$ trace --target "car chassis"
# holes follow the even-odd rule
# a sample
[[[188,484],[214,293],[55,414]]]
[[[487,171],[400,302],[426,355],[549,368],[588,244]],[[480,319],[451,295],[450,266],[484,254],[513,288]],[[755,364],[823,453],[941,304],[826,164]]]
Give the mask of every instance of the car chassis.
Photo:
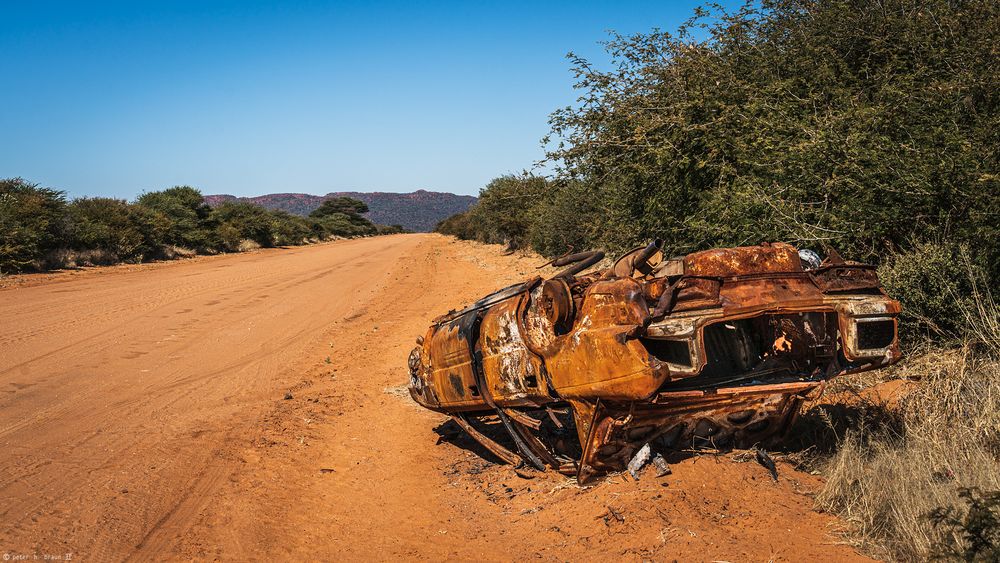
[[[538,277],[497,291],[464,308],[436,318],[409,357],[410,394],[421,406],[450,415],[457,425],[503,461],[575,475],[581,484],[603,473],[622,470],[647,443],[659,451],[709,445],[718,448],[772,443],[786,435],[803,402],[819,394],[832,377],[885,367],[900,360],[896,319],[901,305],[883,292],[872,266],[845,261],[833,250],[821,264],[815,254],[781,243],[709,250],[664,260],[659,240],[625,254],[608,268],[585,272],[605,257],[600,251],[563,256],[551,264],[569,267],[547,280]],[[509,441],[491,438],[486,427],[492,425],[511,437]]]

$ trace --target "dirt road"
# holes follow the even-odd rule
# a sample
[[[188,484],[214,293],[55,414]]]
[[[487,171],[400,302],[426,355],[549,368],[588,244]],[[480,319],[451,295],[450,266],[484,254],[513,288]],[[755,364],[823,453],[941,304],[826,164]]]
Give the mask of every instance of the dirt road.
[[[483,458],[468,439],[451,437],[443,416],[418,409],[404,392],[406,355],[433,316],[533,272],[538,261],[528,256],[501,256],[499,249],[428,235],[400,235],[142,266],[125,266],[6,280],[0,298],[0,554],[30,557],[72,555],[74,560],[224,559],[517,559],[788,560],[861,558],[830,534],[838,522],[810,509],[818,478],[781,466],[782,478],[774,484],[759,466],[706,455],[677,463],[671,477],[634,482],[616,477],[584,490],[553,474],[525,480]]]

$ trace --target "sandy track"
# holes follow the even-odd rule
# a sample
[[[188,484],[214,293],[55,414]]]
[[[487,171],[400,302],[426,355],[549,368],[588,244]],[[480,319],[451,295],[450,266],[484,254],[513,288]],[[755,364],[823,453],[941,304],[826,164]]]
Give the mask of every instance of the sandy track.
[[[437,443],[444,417],[417,408],[404,393],[406,355],[431,317],[492,289],[534,273],[535,260],[433,235],[402,235],[147,266],[112,268],[15,280],[0,295],[0,552],[32,556],[73,554],[83,560],[243,558],[370,559],[418,558],[499,559],[748,559],[859,558],[828,533],[837,521],[812,511],[808,492],[818,485],[817,478],[782,467],[782,480],[773,485],[758,466],[705,457],[683,461],[668,480],[644,479],[637,484],[616,478],[584,491],[551,474],[526,481],[482,458],[477,447],[462,437]],[[605,517],[610,505],[624,520]]]

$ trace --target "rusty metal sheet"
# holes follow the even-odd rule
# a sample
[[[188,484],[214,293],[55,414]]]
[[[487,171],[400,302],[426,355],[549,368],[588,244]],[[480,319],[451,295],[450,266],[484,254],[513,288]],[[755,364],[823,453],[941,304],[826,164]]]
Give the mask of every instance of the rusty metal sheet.
[[[474,371],[473,346],[476,339],[476,326],[479,322],[474,310],[432,327],[417,354],[421,361],[417,373],[411,372],[411,394],[418,403],[429,408],[456,412],[483,408],[485,404],[479,392]]]
[[[497,405],[508,407],[540,405],[553,401],[547,389],[542,358],[532,353],[526,345],[519,319],[523,302],[529,296],[525,293],[514,299],[509,299],[499,303],[484,312],[479,327],[479,334],[476,346],[481,358],[481,367],[490,395]]]
[[[821,267],[808,273],[818,289],[824,293],[847,292],[857,292],[861,290],[880,290],[876,272],[873,266],[861,264],[838,264]]]
[[[608,399],[637,400],[651,396],[668,375],[665,365],[651,355],[636,337],[648,318],[648,305],[642,297],[641,285],[630,278],[595,281],[587,290],[572,330],[558,338],[558,343],[546,358],[546,364],[553,386],[562,398],[591,398],[604,397]]]
[[[790,245],[782,243],[774,243],[755,246],[706,250],[688,255],[684,260],[684,275],[707,277],[728,277],[754,274],[803,272],[797,250]]]

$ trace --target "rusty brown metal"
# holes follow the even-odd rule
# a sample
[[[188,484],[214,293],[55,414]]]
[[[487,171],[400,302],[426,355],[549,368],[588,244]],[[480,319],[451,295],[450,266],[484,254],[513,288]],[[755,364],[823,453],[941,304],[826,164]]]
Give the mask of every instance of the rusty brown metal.
[[[709,250],[675,258],[663,258],[659,240],[621,256],[610,268],[584,273],[601,253],[580,253],[559,258],[556,266],[571,266],[550,280],[538,278],[500,290],[467,307],[436,318],[409,357],[411,395],[421,406],[454,416],[463,429],[508,463],[529,463],[565,472],[572,468],[581,482],[606,472],[622,470],[636,452],[648,444],[655,450],[764,444],[783,438],[806,398],[835,376],[886,367],[900,359],[896,320],[901,305],[884,293],[871,266],[845,261],[834,251],[819,268],[807,269],[794,246],[782,243]],[[499,418],[513,445],[510,449],[473,427],[469,419]],[[558,418],[559,406],[568,407],[572,419]]]
[[[497,443],[474,427],[468,420],[465,414],[460,413],[452,416],[453,420],[472,437],[498,457],[509,464],[514,465],[521,463],[521,458],[506,448]]]

